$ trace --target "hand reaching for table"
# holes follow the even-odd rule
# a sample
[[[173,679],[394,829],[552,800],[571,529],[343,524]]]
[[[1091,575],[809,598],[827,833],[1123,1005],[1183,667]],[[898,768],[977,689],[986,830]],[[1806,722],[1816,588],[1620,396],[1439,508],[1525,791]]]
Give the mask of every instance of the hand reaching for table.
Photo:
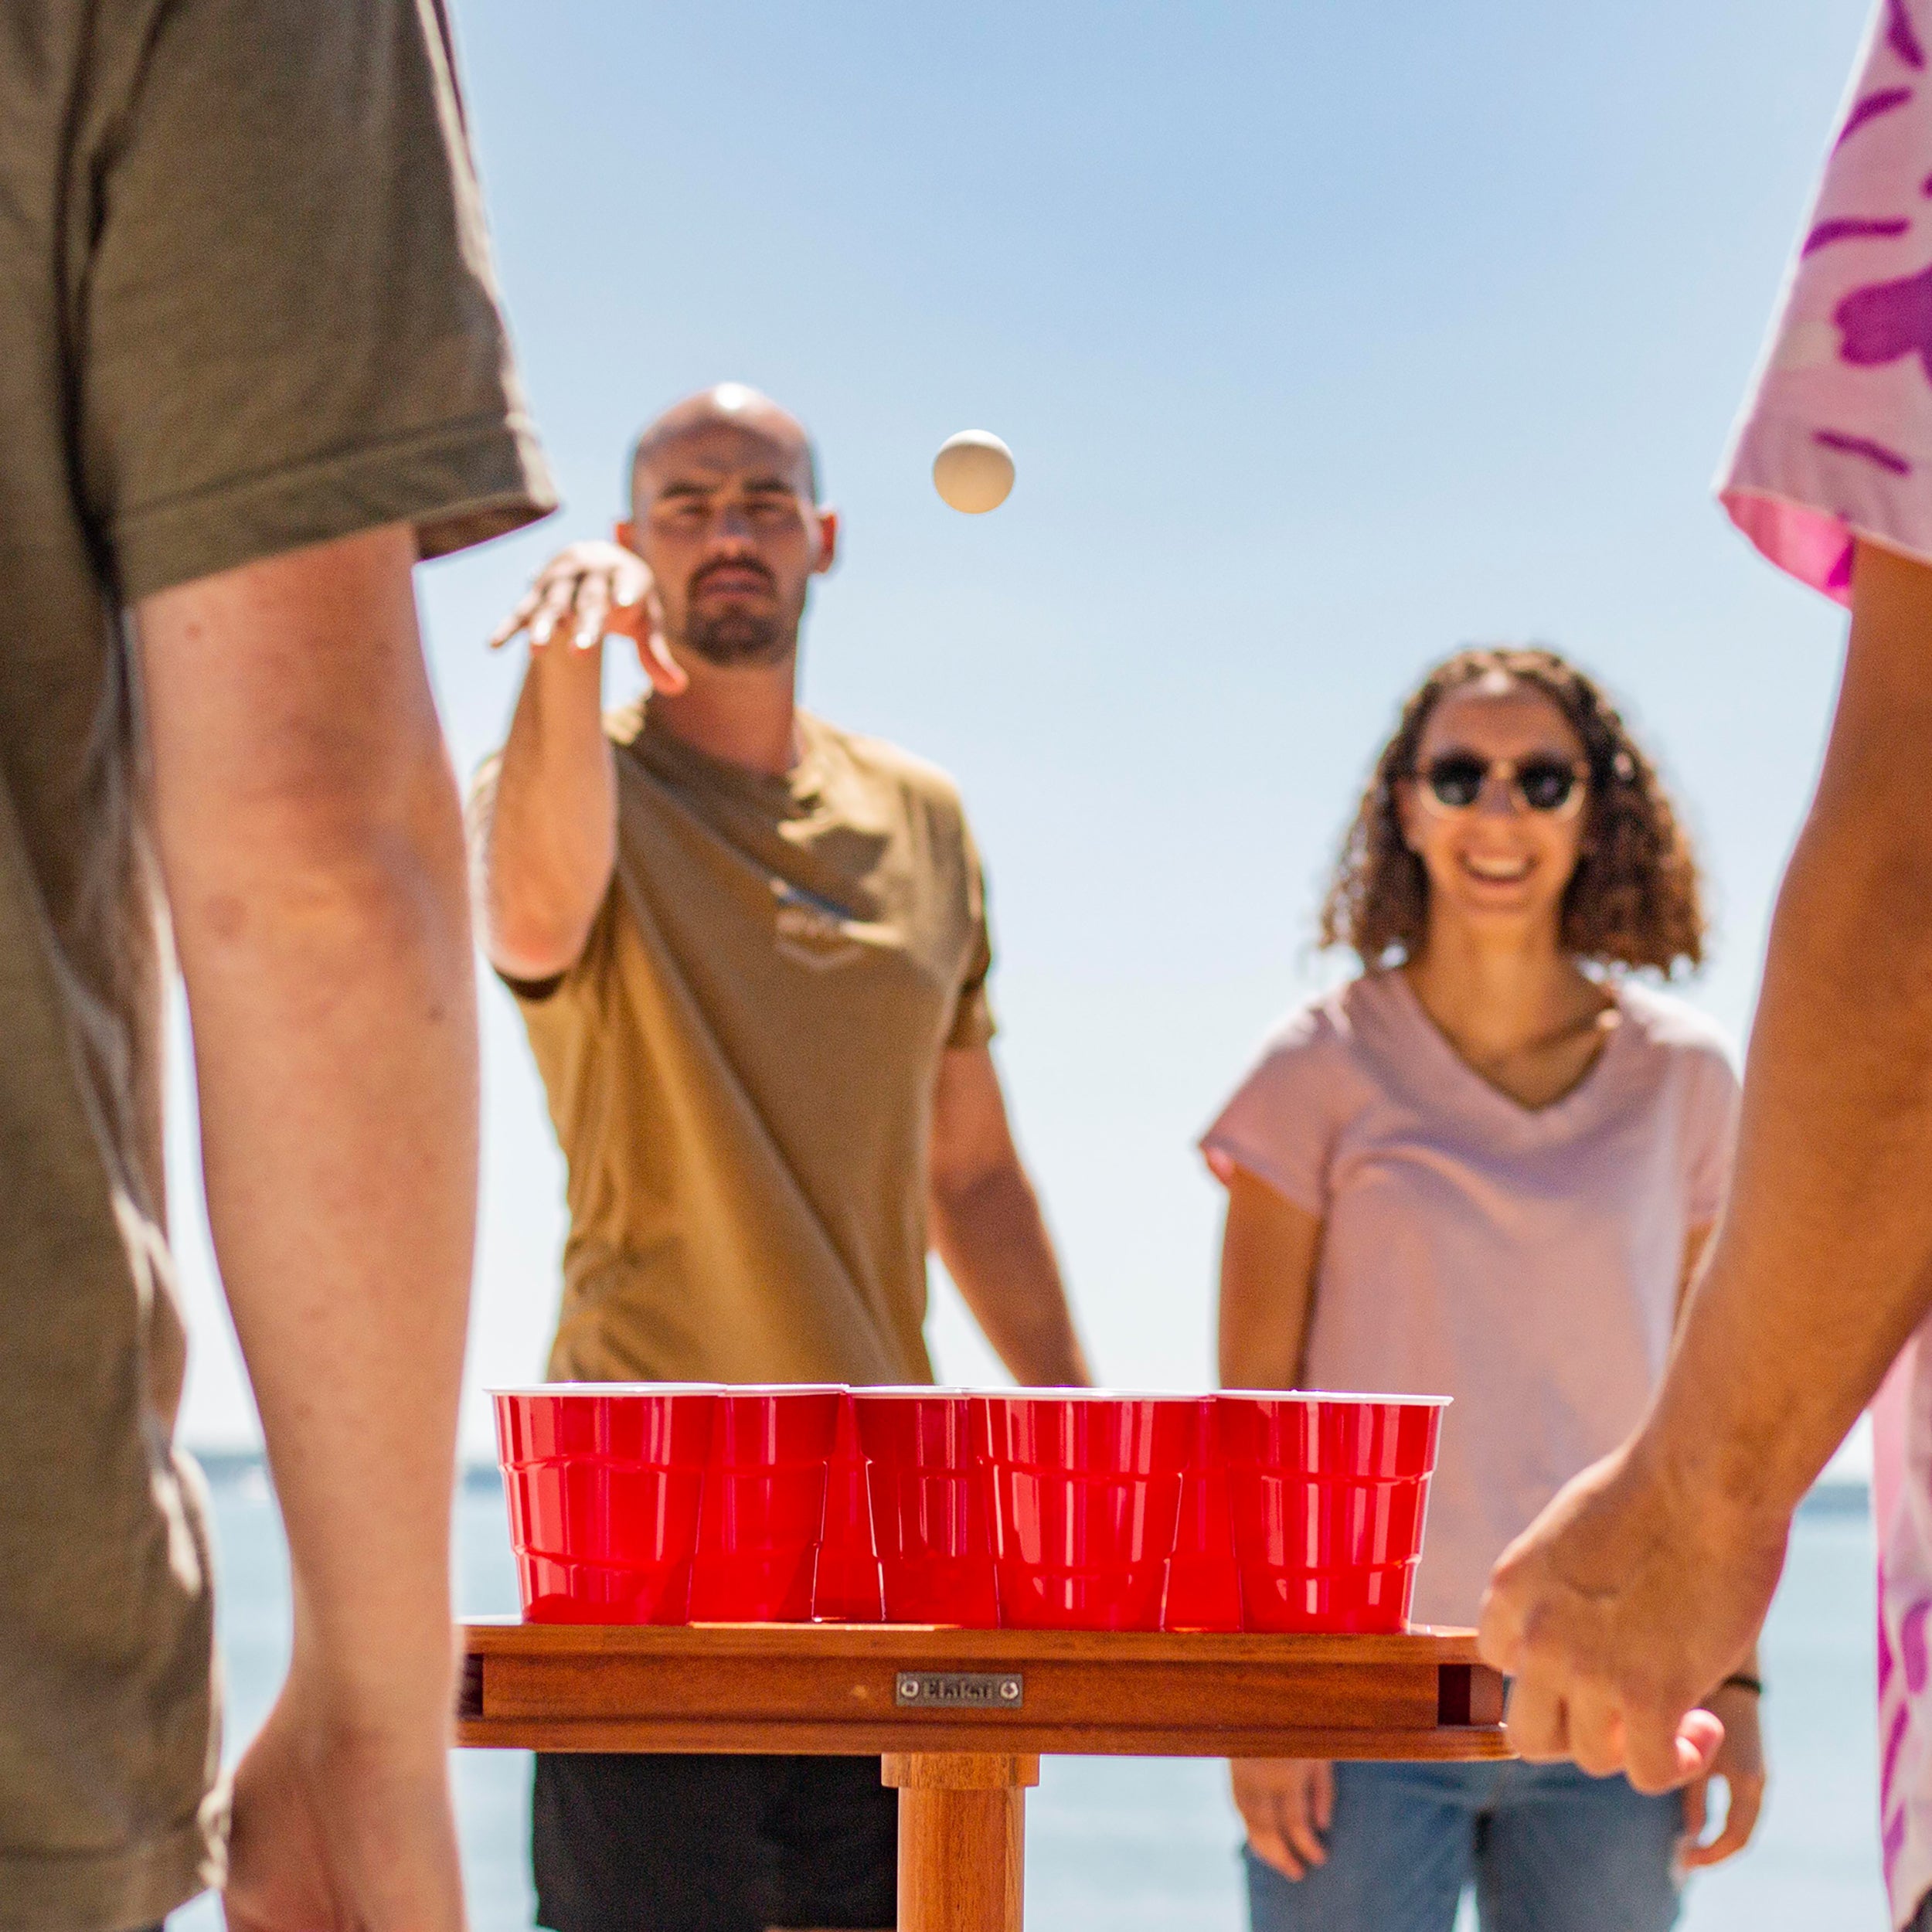
[[[1500,1560],[1484,1601],[1479,1645],[1485,1659],[1514,1679],[1509,1710],[1509,1736],[1521,1754],[1533,1761],[1571,1758],[1592,1776],[1624,1770],[1638,1790],[1656,1794],[1711,1775],[1725,1732],[1721,1717],[1700,1706],[1710,1688],[1736,1668],[1755,1640],[1781,1571],[1789,1521],[1753,1513],[1722,1485],[1700,1482],[1679,1458],[1640,1437],[1574,1478]]]
[[[1299,1880],[1328,1859],[1323,1838],[1333,1820],[1334,1781],[1332,1764],[1323,1760],[1231,1760],[1230,1771],[1233,1800],[1247,1828],[1249,1843],[1257,1856],[1291,1880]]]

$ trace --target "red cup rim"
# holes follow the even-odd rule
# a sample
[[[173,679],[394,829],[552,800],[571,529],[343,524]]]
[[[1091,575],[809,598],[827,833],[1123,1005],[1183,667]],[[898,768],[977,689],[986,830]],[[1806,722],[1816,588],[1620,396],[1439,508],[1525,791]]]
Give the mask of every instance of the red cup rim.
[[[1148,1391],[1115,1389],[1029,1387],[975,1389],[957,1391],[981,1400],[1021,1400],[1032,1402],[1150,1402],[1196,1405],[1205,1399],[1202,1394],[1168,1390]]]
[[[714,1385],[719,1393],[733,1397],[760,1397],[835,1394],[841,1395],[855,1393],[849,1385],[840,1383],[732,1383]]]
[[[694,1394],[716,1394],[724,1392],[724,1385],[708,1383],[640,1382],[556,1382],[531,1385],[491,1387],[485,1391],[490,1397],[531,1396],[580,1398]]]
[[[855,1400],[961,1400],[974,1392],[963,1389],[931,1385],[861,1385],[851,1387],[850,1393]]]
[[[1383,1406],[1398,1406],[1443,1408],[1451,1405],[1454,1399],[1451,1396],[1313,1391],[1289,1391],[1243,1389],[1216,1390],[1216,1399],[1301,1403]]]

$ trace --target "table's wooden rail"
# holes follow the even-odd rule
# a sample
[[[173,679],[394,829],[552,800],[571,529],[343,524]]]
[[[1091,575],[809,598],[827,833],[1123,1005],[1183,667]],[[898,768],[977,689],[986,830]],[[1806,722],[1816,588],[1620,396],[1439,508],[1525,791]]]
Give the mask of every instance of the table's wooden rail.
[[[607,1628],[478,1622],[466,1626],[459,1742],[554,1751],[745,1752],[818,1754],[968,1753],[1471,1760],[1505,1757],[1501,1678],[1478,1659],[1468,1633],[1427,1631],[1385,1637],[1101,1634],[824,1624]]]

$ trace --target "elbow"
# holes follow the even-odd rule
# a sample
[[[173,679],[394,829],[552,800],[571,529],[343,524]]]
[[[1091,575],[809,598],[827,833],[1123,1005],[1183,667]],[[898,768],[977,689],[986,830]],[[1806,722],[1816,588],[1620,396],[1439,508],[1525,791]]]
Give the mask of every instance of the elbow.
[[[485,896],[483,938],[485,952],[492,966],[509,979],[531,984],[556,978],[572,969],[583,953],[594,918],[566,918],[539,906],[502,906]]]
[[[469,940],[469,894],[464,876],[464,838],[454,781],[438,740],[420,756],[365,783],[320,781],[260,787],[217,814],[158,814],[156,824],[170,911],[185,971],[202,961],[279,952],[315,956],[417,944],[431,935]]]
[[[291,958],[317,971],[334,960],[352,970],[374,959],[468,942],[468,903],[458,806],[448,772],[438,761],[414,787],[367,799],[322,791],[304,797],[257,798],[221,835],[198,838],[191,852],[165,854],[171,910],[184,968],[192,979],[199,968],[249,970]]]
[[[951,1164],[935,1168],[928,1182],[929,1212],[936,1226],[954,1227],[985,1211],[989,1204],[1007,1199],[1015,1188],[1030,1197],[1030,1185],[1016,1158]]]

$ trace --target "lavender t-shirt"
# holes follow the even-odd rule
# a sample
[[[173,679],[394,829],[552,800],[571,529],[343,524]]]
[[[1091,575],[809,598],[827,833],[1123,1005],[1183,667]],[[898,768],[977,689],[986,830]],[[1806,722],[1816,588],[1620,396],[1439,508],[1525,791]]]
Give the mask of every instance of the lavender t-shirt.
[[[1618,1021],[1584,1081],[1555,1104],[1532,1111],[1509,1099],[1464,1063],[1427,1016],[1404,976],[1393,971],[1364,976],[1289,1015],[1202,1142],[1219,1175],[1243,1168],[1324,1223],[1304,1376],[1310,1388],[1450,1396],[1414,1603],[1418,1622],[1471,1625],[1495,1560],[1569,1478],[1622,1441],[1641,1417],[1668,1353],[1688,1233],[1716,1219],[1732,1156],[1738,1086],[1719,1031],[1682,1001],[1632,985],[1617,990]]]

